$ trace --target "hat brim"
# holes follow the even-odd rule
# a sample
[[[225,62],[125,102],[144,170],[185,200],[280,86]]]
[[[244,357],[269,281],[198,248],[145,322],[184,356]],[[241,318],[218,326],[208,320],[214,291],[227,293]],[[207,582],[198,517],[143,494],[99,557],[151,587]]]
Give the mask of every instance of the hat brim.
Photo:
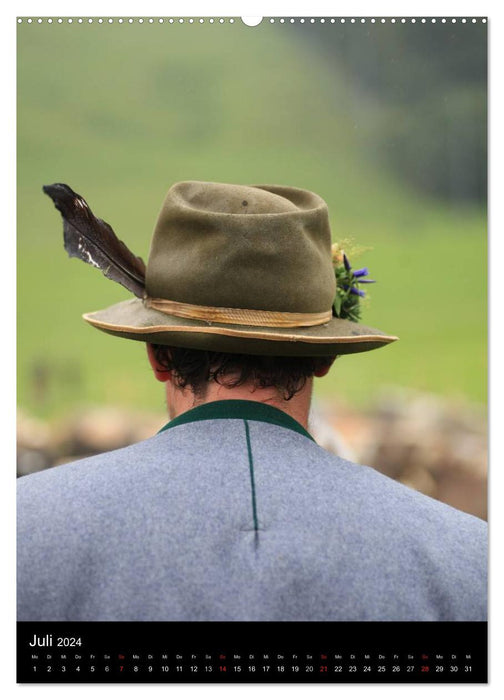
[[[379,330],[334,317],[327,323],[318,326],[294,328],[275,328],[214,323],[172,316],[145,306],[141,299],[130,299],[116,304],[100,311],[84,314],[83,318],[93,326],[112,335],[139,341],[213,351],[257,355],[288,356],[328,356],[364,352],[382,347],[398,339]]]

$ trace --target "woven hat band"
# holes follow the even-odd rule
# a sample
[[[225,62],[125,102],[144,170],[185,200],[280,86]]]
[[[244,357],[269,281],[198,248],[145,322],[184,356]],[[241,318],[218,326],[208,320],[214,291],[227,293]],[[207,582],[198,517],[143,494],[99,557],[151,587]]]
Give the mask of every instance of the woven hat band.
[[[146,297],[143,301],[145,306],[170,315],[204,321],[250,326],[281,328],[305,327],[319,325],[329,322],[332,317],[332,309],[326,312],[308,313],[279,312],[259,310],[205,306],[190,304],[163,299]]]

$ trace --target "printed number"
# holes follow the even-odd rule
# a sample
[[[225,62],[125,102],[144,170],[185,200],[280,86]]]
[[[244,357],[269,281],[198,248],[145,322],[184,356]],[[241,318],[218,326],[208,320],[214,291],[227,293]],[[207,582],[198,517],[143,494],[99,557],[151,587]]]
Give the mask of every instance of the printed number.
[[[349,668],[349,672],[357,672],[357,666],[350,666]]]
[[[442,672],[444,671],[444,667],[442,666],[436,666],[436,672]]]
[[[458,672],[458,666],[451,666],[450,668],[450,672]]]
[[[59,637],[57,640],[57,646],[62,646],[66,647],[71,646],[82,646],[81,638],[67,638]]]
[[[400,666],[396,666],[398,665],[392,667],[392,672],[400,672]]]
[[[412,665],[408,666],[407,665],[407,669],[406,667],[407,672],[413,672],[414,670],[414,666]]]
[[[335,666],[334,668],[334,672],[342,672],[342,666]]]
[[[305,668],[305,672],[313,672],[314,668],[313,666],[306,666]]]
[[[169,672],[169,666],[162,666],[161,669],[162,672]]]
[[[464,669],[465,672],[472,672],[472,666],[465,666]]]
[[[378,666],[378,672],[384,672],[386,671],[386,667],[382,665],[383,666]]]
[[[328,668],[327,666],[320,666],[320,671],[318,672],[327,672]]]

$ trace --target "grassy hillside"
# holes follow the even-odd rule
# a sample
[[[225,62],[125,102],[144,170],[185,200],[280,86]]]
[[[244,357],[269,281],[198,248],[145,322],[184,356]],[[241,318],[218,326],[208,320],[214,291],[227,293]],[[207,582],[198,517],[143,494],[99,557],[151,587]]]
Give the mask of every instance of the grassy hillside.
[[[384,385],[409,386],[477,401],[486,399],[486,213],[476,209],[455,208],[417,195],[369,160],[352,112],[356,90],[346,76],[299,42],[289,28],[265,25],[252,30],[238,25],[125,25],[99,26],[19,25],[18,50],[18,371],[20,404],[40,414],[63,413],[80,401],[162,406],[161,386],[150,380],[143,344],[123,341],[98,332],[79,319],[81,314],[129,297],[127,292],[94,269],[66,256],[63,249],[61,217],[41,190],[42,185],[64,181],[86,198],[96,215],[107,220],[130,248],[147,259],[150,236],[165,192],[174,181],[188,179],[251,183],[280,183],[313,189],[328,201],[334,239],[350,237],[372,249],[359,258],[376,279],[363,321],[401,337],[401,341],[378,352],[340,359],[328,379],[320,383],[319,392],[363,404]]]

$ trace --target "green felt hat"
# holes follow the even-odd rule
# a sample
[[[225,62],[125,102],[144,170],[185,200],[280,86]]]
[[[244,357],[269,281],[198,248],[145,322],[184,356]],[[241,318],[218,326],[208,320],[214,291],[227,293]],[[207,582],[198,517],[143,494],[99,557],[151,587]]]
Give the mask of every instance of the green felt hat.
[[[103,310],[85,314],[84,319],[95,327],[108,333],[133,340],[213,351],[276,356],[327,356],[360,352],[379,348],[397,339],[376,329],[333,316],[332,308],[336,287],[331,251],[331,235],[326,204],[318,195],[302,189],[271,185],[249,186],[190,181],[174,184],[166,195],[154,232],[146,271],[144,299],[136,298],[116,304]]]

